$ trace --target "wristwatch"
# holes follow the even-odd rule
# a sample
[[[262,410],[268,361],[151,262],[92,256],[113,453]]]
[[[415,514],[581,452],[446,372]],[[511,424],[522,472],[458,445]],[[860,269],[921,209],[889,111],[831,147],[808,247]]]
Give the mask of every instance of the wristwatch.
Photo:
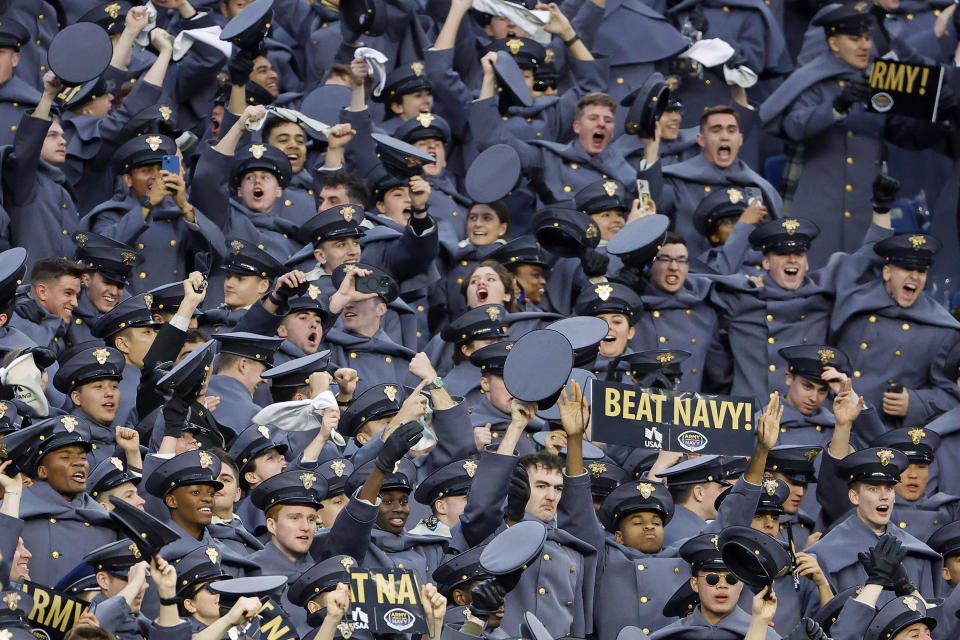
[[[149,195],[145,195],[140,198],[139,202],[142,207],[148,210],[152,210],[155,206],[151,201]]]
[[[444,382],[442,378],[438,376],[426,387],[430,390],[440,389],[444,387]]]

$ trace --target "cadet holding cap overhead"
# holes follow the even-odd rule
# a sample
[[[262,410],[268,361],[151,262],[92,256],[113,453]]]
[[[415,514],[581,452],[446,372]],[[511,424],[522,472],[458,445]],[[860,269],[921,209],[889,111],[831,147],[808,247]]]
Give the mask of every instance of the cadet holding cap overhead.
[[[30,32],[10,15],[5,13],[0,19],[0,48],[9,61],[0,70],[0,121],[4,126],[0,128],[3,133],[0,139],[0,145],[10,145],[14,138],[10,127],[16,125],[26,111],[26,107],[37,104],[41,98],[40,93],[26,81],[14,75],[20,60],[20,49],[30,41]]]
[[[283,272],[283,265],[268,253],[248,241],[230,237],[227,241],[229,251],[219,268],[220,273],[212,277],[214,287],[222,280],[223,301],[217,308],[206,311],[201,319],[202,325],[215,333],[233,330],[250,309],[269,291],[273,283]]]
[[[641,299],[631,288],[617,282],[602,282],[582,292],[576,301],[576,311],[578,315],[594,316],[605,320],[609,326],[608,333],[599,346],[599,353],[595,362],[591,368],[597,376],[606,376],[614,359],[631,353],[628,343],[635,335],[636,329],[634,325],[640,321]]]
[[[720,274],[742,273],[746,275],[757,275],[761,267],[762,253],[752,247],[748,239],[757,225],[765,220],[766,212],[757,196],[747,203],[747,192],[741,188],[732,187],[713,191],[700,202],[693,214],[693,225],[702,238],[706,238],[710,247],[697,258],[708,267]]]
[[[150,622],[140,611],[148,585],[148,563],[136,545],[126,538],[95,549],[84,557],[84,561],[96,569],[96,579],[100,589],[91,602],[90,612],[96,616],[101,628],[125,640],[148,637]]]
[[[237,434],[249,425],[253,417],[262,407],[254,402],[253,398],[255,390],[262,380],[260,374],[272,366],[272,358],[283,339],[273,337],[265,337],[254,333],[239,332],[215,334],[214,338],[220,345],[220,353],[216,371],[208,384],[207,394],[222,398],[216,420]]]
[[[697,143],[698,126],[681,128],[685,108],[681,98],[671,91],[664,100],[659,92],[652,96],[645,86],[659,74],[659,82],[664,82],[663,75],[656,72],[650,75],[646,84],[637,91],[627,114],[625,124],[632,122],[642,123],[640,116],[649,112],[650,97],[654,97],[665,102],[666,106],[660,113],[653,112],[655,125],[659,130],[660,140],[657,149],[660,161],[667,166],[689,159],[700,153]],[[649,165],[658,158],[648,156],[646,150],[647,141],[651,140],[657,131],[651,132],[638,126],[635,131],[625,132],[614,141],[613,147],[620,152],[637,171]],[[654,81],[651,90],[657,85]],[[631,98],[627,96],[622,103]]]

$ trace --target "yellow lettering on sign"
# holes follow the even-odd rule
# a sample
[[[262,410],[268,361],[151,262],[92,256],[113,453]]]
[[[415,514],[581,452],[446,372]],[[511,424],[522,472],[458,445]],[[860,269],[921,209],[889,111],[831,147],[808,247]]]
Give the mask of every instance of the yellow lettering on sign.
[[[46,607],[49,605],[50,599],[49,595],[44,591],[37,589],[35,589],[32,595],[34,601],[34,605],[28,617],[31,621],[40,622],[44,617],[46,611]]]
[[[674,397],[674,402],[673,423],[677,425],[688,425],[690,420],[690,409],[691,398],[684,398]]]
[[[869,82],[870,86],[874,88],[882,88],[883,79],[886,71],[887,63],[880,60],[874,62]]]
[[[727,405],[732,403],[714,400],[710,400],[711,415],[713,422],[713,426],[718,429],[722,427],[724,417],[728,409]]]
[[[905,68],[901,65],[889,65],[893,68],[888,68],[885,86],[886,90],[892,90],[901,92],[904,91]]]
[[[620,411],[620,395],[618,390],[614,388],[608,387],[605,391],[605,415],[611,417],[619,416]]]
[[[65,632],[68,628],[69,616],[70,611],[73,605],[73,601],[68,601],[64,602],[60,595],[54,595],[46,619],[41,622],[46,626],[56,628]]]
[[[910,66],[905,69],[906,73],[906,80],[907,86],[906,91],[909,93],[913,93],[914,89],[914,83],[917,78],[921,69],[920,67]]]
[[[661,394],[654,394],[650,396],[655,404],[655,415],[654,422],[662,422],[663,417],[662,414],[663,405],[667,398],[667,397]]]
[[[385,602],[389,604],[396,604],[396,593],[395,580],[393,575],[384,576],[377,573],[374,577],[377,590],[377,600],[378,604],[384,604]]]
[[[636,396],[636,392],[632,390],[624,390],[622,396],[622,417],[625,419],[636,419],[636,415],[632,412],[636,405],[635,400]]]
[[[397,596],[397,600],[396,604],[407,604],[412,605],[416,604],[416,593],[413,582],[410,574],[404,574],[400,576],[400,581]]]
[[[694,408],[694,413],[693,418],[689,426],[697,427],[698,426],[706,428],[710,428],[708,410],[706,401],[701,398],[697,398],[696,404]]]
[[[284,624],[282,616],[278,615],[269,621],[260,625],[260,637],[269,640],[276,640],[288,636],[291,632],[290,627]]]
[[[745,405],[743,403],[725,402],[723,403],[729,405],[728,410],[730,415],[732,426],[731,425],[732,430],[739,430],[740,424],[741,414]]]
[[[365,582],[369,577],[369,573],[363,572],[361,573],[352,573],[351,577],[356,588],[356,593],[351,593],[351,597],[354,602],[361,603],[366,603],[365,589],[364,586]]]

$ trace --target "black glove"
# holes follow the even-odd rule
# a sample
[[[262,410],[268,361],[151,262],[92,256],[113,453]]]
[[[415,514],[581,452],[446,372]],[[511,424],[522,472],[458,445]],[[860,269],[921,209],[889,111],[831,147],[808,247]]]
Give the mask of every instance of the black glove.
[[[376,466],[385,474],[393,473],[395,466],[409,450],[413,446],[420,440],[423,434],[423,426],[417,422],[409,422],[400,426],[388,437],[376,459]]]
[[[526,506],[530,496],[530,491],[528,474],[525,466],[517,463],[510,477],[507,495],[507,504],[505,512],[505,518],[510,521],[517,522],[521,521],[524,515]]]
[[[902,597],[911,594],[918,589],[912,582],[902,562],[901,562],[894,573],[892,587],[897,597]]]
[[[500,575],[496,577],[496,582],[503,589],[504,593],[509,593],[514,589],[522,577],[523,573],[522,568],[511,573]]]
[[[610,279],[624,285],[636,292],[644,291],[645,281],[641,271],[636,268],[625,266]]]
[[[691,25],[697,30],[705,35],[709,29],[709,22],[705,15],[701,4],[697,4],[690,13],[689,18]]]
[[[301,295],[306,292],[309,287],[309,282],[305,280],[305,281],[296,287],[291,287],[285,283],[281,283],[277,290],[273,295],[278,298],[284,301],[288,300],[291,297],[295,297]]]
[[[873,193],[873,206],[874,210],[880,213],[885,213],[889,212],[896,199],[900,189],[900,182],[893,177],[881,174],[874,179],[872,187]]]
[[[162,413],[164,421],[164,436],[170,436],[178,439],[186,427],[189,410],[189,402],[184,398],[177,396],[173,396],[163,404]]]
[[[857,556],[867,572],[867,579],[866,584],[876,584],[888,588],[892,587],[895,581],[897,572],[905,554],[899,541],[891,536],[883,535],[875,546],[865,552],[860,552]]]
[[[240,50],[228,61],[228,71],[231,84],[235,86],[245,86],[253,69],[253,55],[249,52],[244,50]]]
[[[829,640],[829,638],[817,622],[808,617],[803,617],[799,622],[784,640]]]
[[[610,260],[609,256],[605,253],[592,248],[585,248],[580,259],[581,265],[584,272],[588,278],[605,276]]]
[[[833,99],[833,108],[839,113],[846,114],[854,104],[866,102],[871,96],[872,90],[868,83],[864,80],[848,80],[838,96]]]
[[[495,578],[489,578],[479,583],[471,590],[472,600],[469,606],[472,613],[479,618],[486,618],[494,614],[503,606],[506,590],[499,584]]]
[[[24,350],[23,354],[30,353],[33,355],[34,362],[38,368],[42,370],[48,368],[57,361],[56,354],[49,348],[39,346],[35,346]]]

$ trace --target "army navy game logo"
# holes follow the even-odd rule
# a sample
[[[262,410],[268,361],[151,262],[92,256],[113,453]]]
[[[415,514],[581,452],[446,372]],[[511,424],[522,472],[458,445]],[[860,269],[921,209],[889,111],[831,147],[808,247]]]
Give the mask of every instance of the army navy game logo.
[[[677,440],[680,446],[684,449],[691,452],[696,452],[705,448],[709,441],[707,437],[701,433],[697,431],[688,430],[678,435]]]
[[[399,632],[403,632],[410,628],[415,624],[416,620],[415,616],[410,612],[401,608],[394,608],[387,611],[383,617],[385,623],[391,628]]]

